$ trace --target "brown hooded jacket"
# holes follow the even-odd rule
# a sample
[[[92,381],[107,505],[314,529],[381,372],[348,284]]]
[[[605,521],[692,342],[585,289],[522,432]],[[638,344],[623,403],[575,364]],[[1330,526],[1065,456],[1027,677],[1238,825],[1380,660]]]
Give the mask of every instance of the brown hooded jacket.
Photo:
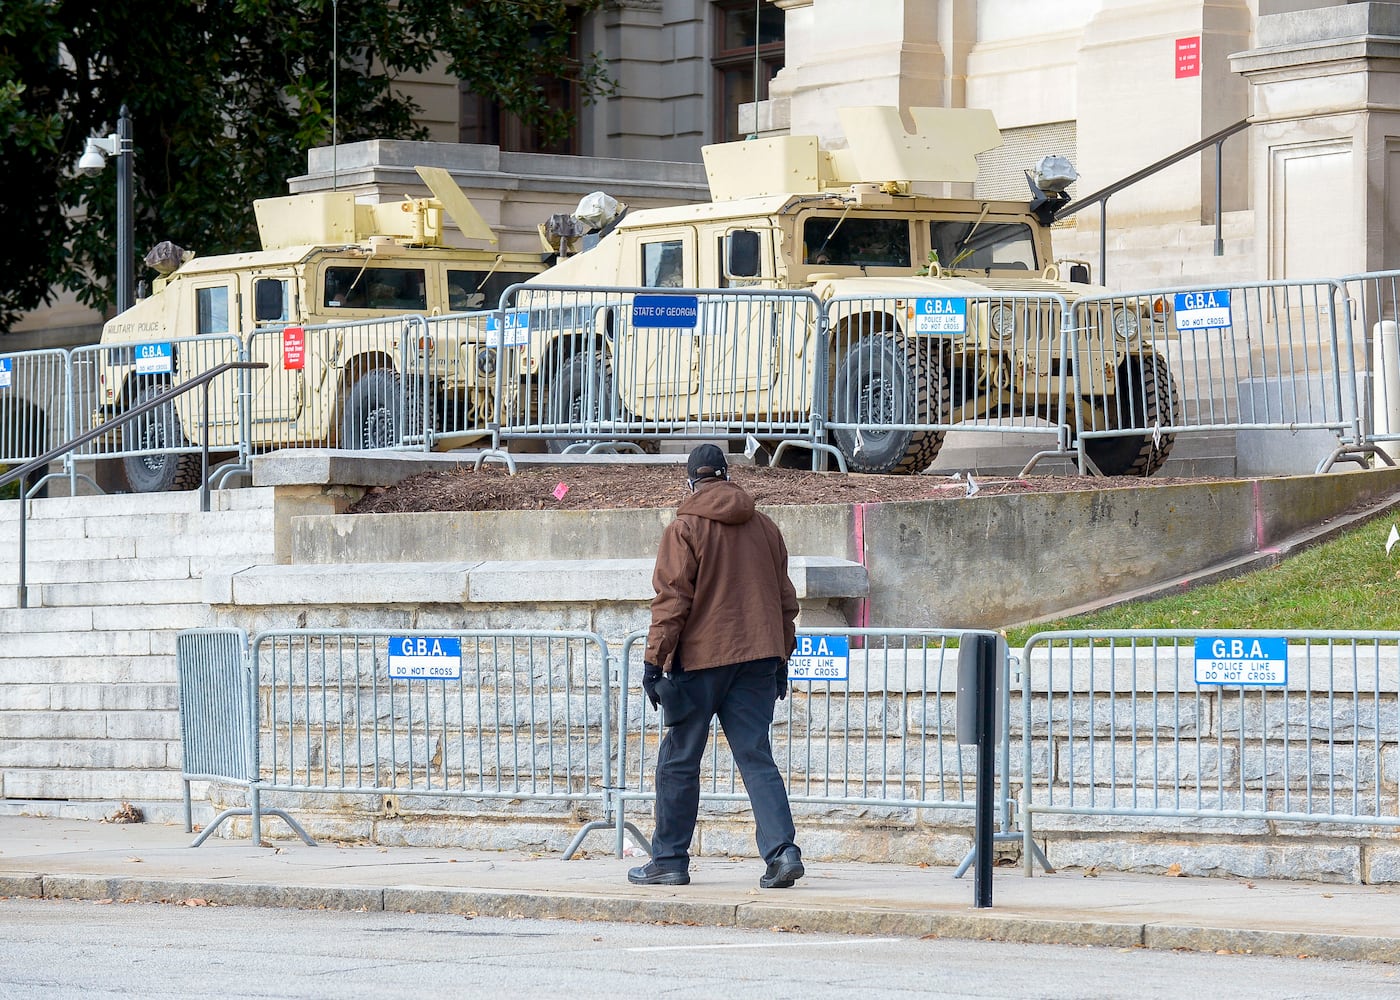
[[[658,550],[653,579],[655,593],[644,659],[666,670],[681,669],[689,671],[766,658],[786,659],[794,649],[797,598],[788,574],[788,553],[780,531],[771,519],[757,510],[749,494],[731,481],[707,481],[681,503],[675,519],[665,529]]]

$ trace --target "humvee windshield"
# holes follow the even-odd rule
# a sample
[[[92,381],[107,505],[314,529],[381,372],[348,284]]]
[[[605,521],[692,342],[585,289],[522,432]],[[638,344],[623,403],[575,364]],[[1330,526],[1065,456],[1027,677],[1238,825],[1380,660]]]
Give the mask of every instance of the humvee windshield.
[[[911,267],[911,257],[909,224],[908,219],[858,218],[836,216],[809,217],[803,226],[804,263],[842,266]]]
[[[332,266],[325,269],[325,285],[324,306],[329,308],[386,309],[402,312],[427,310],[426,277],[423,268],[368,268],[357,266]]]
[[[956,221],[933,221],[930,225],[930,244],[937,253],[939,263],[945,268],[1037,270],[1034,239],[1029,226],[1022,223],[978,223],[974,220]]]
[[[501,296],[511,285],[523,282],[533,274],[500,271],[470,270],[448,268],[447,275],[449,310],[455,312],[484,309],[495,309],[499,305]]]

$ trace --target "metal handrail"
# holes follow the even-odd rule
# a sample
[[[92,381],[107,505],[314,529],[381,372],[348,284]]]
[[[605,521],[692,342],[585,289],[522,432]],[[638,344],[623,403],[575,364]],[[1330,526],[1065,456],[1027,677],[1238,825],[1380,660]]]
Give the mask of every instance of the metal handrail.
[[[1114,194],[1214,145],[1216,159],[1215,182],[1215,231],[1214,256],[1223,256],[1222,216],[1222,147],[1225,140],[1253,125],[1250,119],[1242,119],[1131,174],[1074,202],[1056,214],[1056,219],[1062,219],[1094,204],[1103,204],[1100,214],[1100,252],[1099,283],[1104,285],[1106,273],[1106,201]]]
[[[208,511],[208,385],[213,379],[230,370],[267,368],[268,362],[227,362],[200,374],[182,385],[169,389],[134,407],[119,414],[112,420],[90,429],[28,462],[0,475],[0,488],[18,480],[96,438],[197,387],[203,387],[201,494],[201,510]],[[26,553],[26,497],[22,489],[19,500],[18,608],[27,608]]]

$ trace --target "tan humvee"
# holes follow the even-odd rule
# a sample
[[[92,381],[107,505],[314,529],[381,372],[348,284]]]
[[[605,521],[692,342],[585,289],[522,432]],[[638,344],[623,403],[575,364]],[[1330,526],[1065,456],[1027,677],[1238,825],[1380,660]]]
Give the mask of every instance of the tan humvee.
[[[407,324],[390,319],[410,314],[430,316],[493,308],[505,288],[545,269],[544,255],[447,246],[442,229],[446,213],[470,240],[497,240],[445,169],[419,167],[418,172],[435,197],[382,204],[358,204],[352,193],[327,191],[255,202],[262,250],[172,261],[179,267],[154,282],[153,293],[105,324],[97,357],[97,422],[236,356],[240,345],[269,368],[244,375],[251,390],[247,431],[251,450],[291,446],[381,447],[396,442],[399,420],[420,421],[425,404],[430,415],[453,413],[456,427],[485,424],[494,382],[495,353],[478,343],[464,343],[452,359],[436,358],[428,399],[404,398],[403,372],[418,345],[404,342]],[[128,425],[122,447],[128,452],[200,443],[204,418],[199,389]],[[137,492],[189,488],[198,484],[199,455],[155,452],[123,459],[127,480]],[[237,401],[240,379],[234,372],[214,381],[209,406],[209,445],[225,455],[245,432]],[[173,343],[169,356],[157,345]]]
[[[1055,263],[1049,229],[1073,173],[1064,161],[1057,183],[1031,184],[1028,201],[987,201],[936,196],[932,182],[969,182],[976,178],[976,155],[1002,141],[989,111],[911,108],[917,131],[909,135],[894,108],[857,108],[840,112],[850,148],[823,151],[814,137],[793,136],[709,146],[703,150],[712,196],[711,203],[624,213],[593,246],[562,259],[529,285],[711,289],[740,287],[810,290],[830,307],[826,419],[836,425],[828,437],[854,472],[919,472],[934,460],[950,424],[999,418],[1099,431],[1163,425],[1176,397],[1164,362],[1147,347],[1147,333],[1168,327],[1161,302],[1095,311],[1073,345],[1061,342],[1058,299],[1025,300],[1025,296],[1058,296],[1067,303],[1104,289],[1088,284],[1088,266]],[[578,373],[586,368],[616,382],[616,396],[630,419],[663,427],[668,415],[739,428],[803,404],[800,393],[812,387],[816,352],[809,341],[759,343],[770,334],[762,322],[731,324],[723,358],[710,347],[693,347],[695,376],[657,372],[661,366],[613,357],[615,337],[595,325],[533,340],[520,370],[556,413],[577,414],[614,395],[599,391]],[[1172,436],[1155,433],[1084,439],[1087,456],[1105,474],[1151,474],[1167,458]],[[967,303],[953,326],[919,325],[915,309],[958,300]],[[1085,382],[1075,399],[1062,376],[1077,355]],[[926,424],[926,428],[868,430],[881,424]],[[664,348],[673,355],[686,350],[673,335]],[[558,245],[565,253],[578,241],[565,237]],[[528,292],[517,297],[518,308],[530,308]]]

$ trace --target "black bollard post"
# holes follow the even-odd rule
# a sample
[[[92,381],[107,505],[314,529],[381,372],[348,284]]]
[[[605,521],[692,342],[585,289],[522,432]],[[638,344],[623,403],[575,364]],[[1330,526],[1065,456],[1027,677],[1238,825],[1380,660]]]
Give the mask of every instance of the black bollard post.
[[[977,765],[974,842],[974,907],[991,908],[995,820],[997,678],[996,660],[997,644],[993,636],[965,633],[960,639],[957,717],[957,739],[961,745],[975,744],[977,748]]]

